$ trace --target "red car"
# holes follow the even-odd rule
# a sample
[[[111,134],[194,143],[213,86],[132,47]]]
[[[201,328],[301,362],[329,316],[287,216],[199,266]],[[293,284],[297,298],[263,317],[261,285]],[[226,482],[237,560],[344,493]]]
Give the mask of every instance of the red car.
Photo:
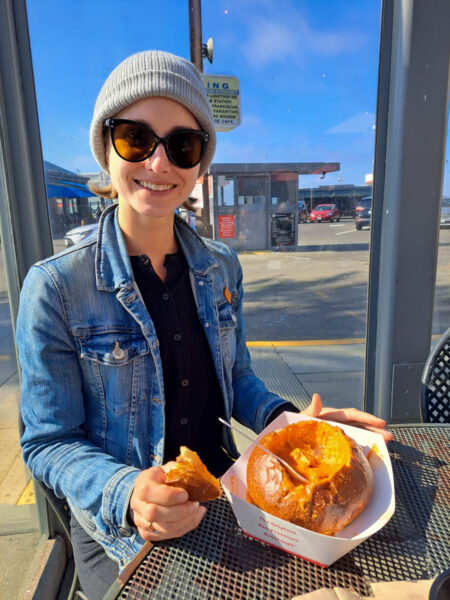
[[[319,222],[330,221],[328,222],[340,221],[340,212],[335,204],[325,204],[321,205],[317,205],[311,212],[309,216],[309,222]]]

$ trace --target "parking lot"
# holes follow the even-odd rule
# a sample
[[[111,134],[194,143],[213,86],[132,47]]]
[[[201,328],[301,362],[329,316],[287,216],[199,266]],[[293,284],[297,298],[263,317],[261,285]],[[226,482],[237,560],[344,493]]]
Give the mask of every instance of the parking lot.
[[[369,265],[370,229],[356,230],[354,219],[344,219],[337,223],[300,224],[298,234],[299,245],[297,252],[244,252],[239,254],[244,274],[244,310],[248,341],[273,340],[337,340],[353,338],[364,338],[365,332],[368,273]],[[450,323],[449,293],[450,285],[450,230],[441,229],[436,292],[435,327],[432,333],[436,334],[442,331],[442,325]]]

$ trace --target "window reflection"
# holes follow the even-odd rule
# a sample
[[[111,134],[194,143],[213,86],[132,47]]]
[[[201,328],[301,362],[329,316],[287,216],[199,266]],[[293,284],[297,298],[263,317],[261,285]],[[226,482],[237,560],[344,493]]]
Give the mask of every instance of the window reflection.
[[[234,206],[234,181],[232,177],[218,176],[217,180],[218,200],[218,206]]]
[[[0,241],[0,526],[2,547],[1,574],[2,589],[0,595],[5,598],[19,598],[19,592],[30,576],[37,544],[40,538],[37,514],[31,478],[22,459],[22,453],[19,441],[19,381],[12,324],[7,289],[3,253],[4,249]],[[14,551],[20,558],[20,563],[24,567],[18,571],[16,562],[7,560],[11,536],[20,533],[11,549],[10,556],[14,556]]]
[[[205,73],[233,76],[240,80],[241,125],[218,133],[217,150],[209,179],[213,237],[239,252],[244,272],[244,308],[249,342],[271,344],[287,341],[301,348],[292,363],[288,351],[277,350],[306,392],[327,391],[324,381],[340,380],[343,403],[361,405],[370,228],[356,228],[355,212],[358,202],[371,194],[379,40],[379,32],[372,25],[380,21],[380,3],[356,5],[345,0],[334,3],[332,9],[318,13],[312,0],[301,3],[285,0],[281,3],[266,3],[253,3],[231,2],[225,12],[216,1],[202,3],[202,35],[214,37],[214,63],[203,62]],[[80,9],[85,23],[96,23],[102,8],[93,2],[80,8],[28,6],[44,157],[50,166],[47,182],[55,251],[65,247],[70,230],[84,228],[69,236],[74,241],[95,223],[104,204],[85,189],[89,177],[102,175],[90,155],[88,131],[94,101],[105,74],[122,58],[140,49],[140,22],[154,17],[154,9],[140,0],[134,6],[142,18],[130,21],[127,6],[118,4],[108,18],[108,28],[85,35],[81,48],[70,20],[80,19]],[[157,9],[159,26],[153,33],[152,46],[189,57],[188,13],[162,4]],[[317,204],[335,203],[341,217],[330,222],[310,222],[309,215]],[[50,92],[57,72],[68,94]],[[106,51],[112,38],[116,41],[114,53]],[[168,27],[178,35],[167,39]],[[332,402],[339,402],[334,385]],[[52,191],[52,185],[65,188]]]
[[[450,254],[449,250],[450,246],[450,168],[448,159],[450,155],[450,125],[446,136],[447,138],[446,159],[444,163],[443,191],[442,195],[439,221],[439,242],[438,259],[436,279],[434,308],[433,323],[433,335],[432,346],[439,337],[450,325]]]

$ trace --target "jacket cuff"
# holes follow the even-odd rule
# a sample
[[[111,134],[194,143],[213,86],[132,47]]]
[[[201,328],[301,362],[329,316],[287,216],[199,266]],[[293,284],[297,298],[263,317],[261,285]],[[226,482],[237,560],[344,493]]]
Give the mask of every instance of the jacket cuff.
[[[127,515],[128,508],[135,481],[140,472],[138,469],[131,467],[125,467],[114,474],[107,483],[103,493],[102,510],[103,518],[110,530],[112,535],[118,537],[125,536],[129,536],[135,533],[135,528],[128,522]]]
[[[277,407],[270,413],[266,419],[265,426],[266,427],[284,412],[288,412],[299,413],[299,409],[291,402],[285,402],[285,403]]]

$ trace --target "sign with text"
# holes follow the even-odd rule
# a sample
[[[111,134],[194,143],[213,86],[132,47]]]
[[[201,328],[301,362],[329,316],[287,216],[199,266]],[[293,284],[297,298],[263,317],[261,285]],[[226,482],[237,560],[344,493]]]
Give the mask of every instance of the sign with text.
[[[219,238],[235,238],[235,220],[234,215],[218,215],[218,222]]]
[[[240,110],[240,85],[239,81],[236,77],[202,74],[203,84],[207,93],[211,106],[217,131],[228,131],[240,125],[241,121]]]

